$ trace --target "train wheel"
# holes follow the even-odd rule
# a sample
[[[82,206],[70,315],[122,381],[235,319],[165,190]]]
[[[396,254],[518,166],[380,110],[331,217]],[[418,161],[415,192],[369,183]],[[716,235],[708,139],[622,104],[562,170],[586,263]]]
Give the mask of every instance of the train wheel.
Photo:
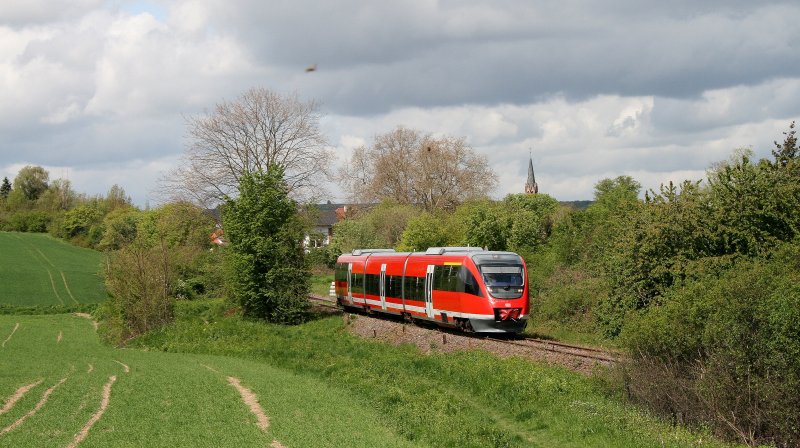
[[[460,330],[464,332],[471,333],[475,332],[474,331],[470,322],[469,319],[459,318],[456,323],[456,327]]]

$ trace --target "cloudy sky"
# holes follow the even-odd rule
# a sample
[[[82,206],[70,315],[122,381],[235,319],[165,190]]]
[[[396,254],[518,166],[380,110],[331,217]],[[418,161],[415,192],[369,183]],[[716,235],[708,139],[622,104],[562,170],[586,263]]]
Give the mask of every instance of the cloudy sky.
[[[669,180],[700,179],[713,162],[728,158],[734,148],[749,147],[765,158],[792,120],[800,118],[800,5],[797,1],[694,0],[660,1],[626,0],[381,1],[232,0],[3,0],[0,10],[0,175],[12,179],[24,164],[44,165],[54,178],[68,178],[79,193],[103,194],[116,182],[141,206],[153,200],[157,179],[176,164],[186,144],[185,117],[200,113],[256,85],[322,102],[323,129],[340,164],[354,148],[400,125],[432,133],[462,136],[489,161],[501,179],[495,197],[523,190],[530,147],[541,191],[562,200],[589,199],[598,179],[629,174],[649,189]],[[333,201],[345,199],[335,185],[327,196]],[[317,64],[317,72],[304,73],[309,64]]]

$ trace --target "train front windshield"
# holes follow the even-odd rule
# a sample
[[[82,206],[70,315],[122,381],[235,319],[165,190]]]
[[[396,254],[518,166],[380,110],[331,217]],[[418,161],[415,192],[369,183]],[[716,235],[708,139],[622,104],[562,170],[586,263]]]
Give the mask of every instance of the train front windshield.
[[[524,291],[524,271],[522,265],[498,264],[487,264],[478,266],[485,284],[489,293],[496,298],[512,299],[521,297]]]
[[[524,291],[526,274],[524,270],[522,260],[519,255],[511,253],[484,253],[474,255],[472,258],[476,265],[486,286],[487,290],[492,297],[503,299],[512,299],[521,297]]]

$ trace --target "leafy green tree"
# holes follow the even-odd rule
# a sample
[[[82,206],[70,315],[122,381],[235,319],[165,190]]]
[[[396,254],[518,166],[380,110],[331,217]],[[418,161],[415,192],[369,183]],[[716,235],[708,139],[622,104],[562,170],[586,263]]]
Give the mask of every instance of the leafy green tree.
[[[0,197],[5,198],[3,199],[7,198],[12,189],[11,183],[10,183],[8,178],[4,176],[2,183],[2,185],[0,185]]]
[[[503,209],[492,202],[486,201],[479,203],[474,203],[465,218],[466,226],[464,241],[467,245],[478,247],[484,247],[490,250],[506,250],[508,237],[508,227],[506,217]]]
[[[137,238],[137,226],[142,217],[143,213],[131,207],[129,208],[119,208],[107,214],[103,220],[104,234],[99,244],[99,248],[106,251],[113,250],[118,250],[131,243]]]
[[[71,185],[70,180],[60,179],[56,179],[51,182],[46,191],[43,192],[36,201],[36,207],[42,210],[53,212],[60,212],[68,210],[75,206],[78,198]]]
[[[102,224],[104,213],[97,201],[90,201],[85,203],[81,204],[70,210],[64,215],[64,219],[61,225],[62,235],[67,238],[73,238],[82,235],[87,235],[92,227]]]
[[[42,193],[46,191],[48,187],[49,173],[43,168],[39,166],[32,166],[28,165],[21,169],[18,173],[14,181],[13,189],[21,192],[25,199],[29,201],[36,201]]]
[[[399,204],[392,201],[384,201],[368,212],[364,217],[374,231],[375,239],[375,247],[395,248],[399,243],[403,233],[409,221],[419,214],[419,211],[412,206],[405,204]]]
[[[365,219],[359,219],[349,218],[334,224],[332,240],[330,244],[331,255],[336,256],[346,253],[358,248],[373,248],[381,245],[370,222]]]
[[[502,205],[507,213],[507,220],[508,234],[507,245],[508,249],[526,255],[530,254],[547,242],[552,231],[554,214],[559,207],[559,203],[553,198],[545,194],[530,195],[526,194],[513,194],[507,196],[503,201]]]
[[[786,136],[783,143],[774,142],[776,149],[771,152],[775,158],[775,162],[780,166],[786,166],[790,160],[795,160],[800,154],[800,148],[798,148],[794,121],[792,121],[789,127],[789,131],[782,133]]]
[[[200,248],[208,248],[210,244],[210,236],[214,229],[215,223],[212,217],[201,208],[189,202],[175,202],[166,204],[156,209],[146,211],[138,220],[136,233],[151,246],[158,245],[163,238],[168,247],[190,246]]]
[[[446,220],[442,216],[428,212],[424,212],[411,219],[403,232],[398,249],[402,251],[423,251],[430,247],[448,246],[449,237],[447,230]]]
[[[230,253],[226,260],[228,264],[228,281],[233,298],[239,303],[245,315],[278,323],[298,323],[305,320],[309,304],[306,297],[309,289],[309,272],[305,262],[302,243],[304,231],[295,202],[289,198],[283,170],[278,166],[272,164],[267,172],[257,172],[246,174],[240,178],[239,198],[227,200],[223,216],[224,229],[230,241]]]

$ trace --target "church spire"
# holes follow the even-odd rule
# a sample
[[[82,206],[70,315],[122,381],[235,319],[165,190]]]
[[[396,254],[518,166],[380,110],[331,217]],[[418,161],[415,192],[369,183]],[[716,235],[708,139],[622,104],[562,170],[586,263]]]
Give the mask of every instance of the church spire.
[[[538,194],[538,185],[536,182],[533,167],[532,160],[532,156],[529,156],[529,162],[527,180],[525,186],[525,194]]]

